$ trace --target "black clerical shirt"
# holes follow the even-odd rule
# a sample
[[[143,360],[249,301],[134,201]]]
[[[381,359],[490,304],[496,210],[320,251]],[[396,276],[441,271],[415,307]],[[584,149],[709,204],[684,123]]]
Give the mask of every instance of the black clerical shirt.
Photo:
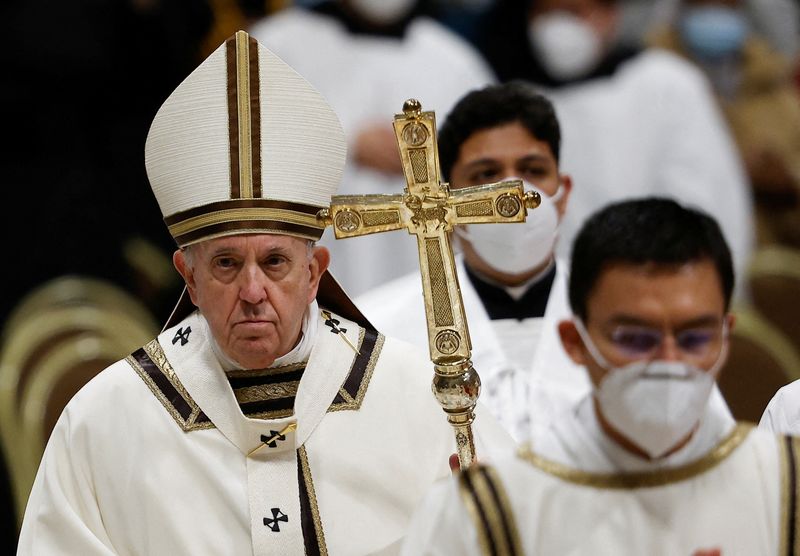
[[[515,319],[519,320],[544,316],[550,293],[556,274],[556,264],[552,265],[548,272],[530,285],[522,297],[516,300],[502,287],[488,282],[472,270],[465,264],[467,275],[481,300],[491,320],[506,319]]]

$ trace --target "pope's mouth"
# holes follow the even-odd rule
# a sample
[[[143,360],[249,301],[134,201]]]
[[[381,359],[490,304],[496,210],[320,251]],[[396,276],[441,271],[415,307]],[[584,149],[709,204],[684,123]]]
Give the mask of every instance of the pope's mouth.
[[[238,327],[250,329],[258,329],[270,327],[275,325],[271,321],[263,320],[243,320],[245,321],[240,321],[235,324],[235,327]]]

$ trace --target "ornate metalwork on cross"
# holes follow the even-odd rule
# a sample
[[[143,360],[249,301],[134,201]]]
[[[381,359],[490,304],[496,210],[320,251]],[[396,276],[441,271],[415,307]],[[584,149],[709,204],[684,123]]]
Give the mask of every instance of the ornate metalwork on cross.
[[[453,256],[450,233],[456,225],[471,224],[524,222],[528,210],[539,206],[540,198],[536,192],[524,192],[521,180],[515,180],[451,190],[449,184],[441,182],[436,137],[435,116],[432,111],[423,111],[419,101],[411,98],[404,103],[403,113],[394,116],[394,126],[407,185],[402,194],[385,195],[333,196],[330,208],[321,210],[317,217],[328,226],[333,226],[336,240],[375,233],[404,229],[417,237],[431,360],[434,364],[433,392],[455,430],[460,465],[463,470],[475,460],[474,440],[471,425],[474,419],[474,408],[480,392],[480,379],[471,362],[471,343]]]

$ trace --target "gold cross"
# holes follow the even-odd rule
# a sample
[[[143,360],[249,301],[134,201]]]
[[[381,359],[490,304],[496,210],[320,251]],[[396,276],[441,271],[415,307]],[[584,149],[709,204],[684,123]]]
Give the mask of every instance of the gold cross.
[[[440,177],[434,112],[423,112],[419,101],[410,98],[404,105],[402,114],[395,115],[393,122],[407,185],[403,194],[385,195],[334,196],[330,208],[321,210],[318,216],[327,226],[333,226],[336,239],[355,237],[374,233],[405,229],[417,238],[428,334],[430,357],[434,364],[433,386],[435,395],[455,430],[460,464],[463,470],[476,458],[471,425],[480,389],[480,380],[470,361],[471,345],[450,238],[454,226],[465,224],[524,222],[528,208],[539,206],[540,198],[536,192],[525,193],[520,179],[453,190]]]

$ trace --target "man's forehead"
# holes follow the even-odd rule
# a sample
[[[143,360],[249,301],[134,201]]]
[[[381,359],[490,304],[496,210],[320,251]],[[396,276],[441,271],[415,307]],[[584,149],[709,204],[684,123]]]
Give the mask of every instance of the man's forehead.
[[[488,128],[481,129],[474,132],[460,145],[458,162],[462,164],[476,163],[483,159],[487,160],[492,159],[529,158],[555,162],[555,157],[549,143],[535,136],[519,122],[515,121]]]
[[[612,262],[603,267],[587,300],[590,313],[599,311],[608,315],[620,313],[634,314],[638,311],[645,313],[650,311],[677,310],[689,309],[701,312],[712,311],[724,311],[724,293],[719,275],[712,261],[707,258],[688,262],[671,264],[648,262],[640,264],[625,262]]]

